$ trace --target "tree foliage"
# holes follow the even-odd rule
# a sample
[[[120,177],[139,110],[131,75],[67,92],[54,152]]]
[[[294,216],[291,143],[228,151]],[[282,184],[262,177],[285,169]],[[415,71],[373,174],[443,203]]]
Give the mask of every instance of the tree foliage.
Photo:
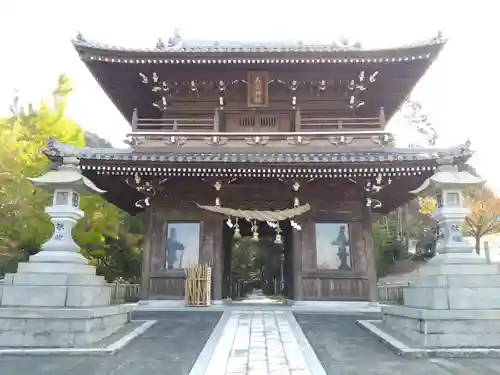
[[[399,232],[399,227],[397,213],[395,212],[381,218],[373,224],[372,229],[374,236],[374,243],[376,254],[376,258],[375,258],[377,274],[378,277],[385,275],[388,269],[398,258],[403,246]]]
[[[490,188],[484,187],[471,189],[465,192],[465,199],[469,214],[466,219],[464,230],[466,235],[474,237],[475,242],[475,250],[479,255],[481,246],[481,238],[489,234],[500,232],[500,200]],[[412,238],[417,239],[417,252],[424,253],[432,253],[435,246],[436,239],[437,223],[431,216],[437,207],[436,199],[432,197],[418,197],[418,208],[416,211],[413,202],[407,204],[410,213],[406,216],[404,227],[405,232]],[[477,175],[474,169],[467,166],[466,169],[471,169],[469,172]]]
[[[10,108],[12,114],[9,118],[0,120],[0,163],[2,170],[0,177],[1,192],[0,197],[0,213],[5,220],[0,221],[0,252],[10,258],[17,258],[20,254],[19,249],[31,249],[41,243],[50,233],[52,226],[44,213],[44,208],[50,200],[49,194],[41,190],[35,189],[27,177],[34,177],[46,172],[50,161],[43,155],[42,151],[50,138],[56,138],[63,142],[83,147],[83,131],[74,123],[63,116],[66,106],[66,96],[72,90],[67,77],[63,75],[59,79],[58,84],[52,95],[51,100],[42,102],[38,109],[31,104],[26,107],[20,106],[18,97],[15,98]]]
[[[478,255],[480,253],[481,243],[481,238],[486,235],[500,231],[500,225],[499,221],[500,215],[500,199],[488,188],[484,186],[483,187],[470,190],[467,195],[466,200],[468,208],[470,213],[466,219],[466,233],[475,238],[475,249]]]
[[[72,88],[66,75],[61,75],[50,99],[37,106],[32,104],[22,106],[18,97],[14,98],[10,118],[0,119],[0,214],[2,218],[0,222],[0,267],[12,271],[18,261],[37,251],[44,241],[52,235],[53,227],[44,211],[45,207],[51,204],[51,197],[49,193],[33,186],[27,177],[36,177],[48,172],[50,162],[42,152],[50,138],[80,147],[85,145],[85,139],[99,143],[99,148],[110,144],[94,135],[86,135],[77,124],[65,117],[68,96]],[[82,197],[81,206],[86,216],[74,227],[73,234],[76,242],[81,246],[82,250],[110,281],[123,274],[128,278],[138,277],[140,270],[137,265],[141,250],[142,232],[138,219],[133,219],[119,209],[103,200],[99,195],[91,197]],[[122,272],[126,267],[132,267],[133,271]]]

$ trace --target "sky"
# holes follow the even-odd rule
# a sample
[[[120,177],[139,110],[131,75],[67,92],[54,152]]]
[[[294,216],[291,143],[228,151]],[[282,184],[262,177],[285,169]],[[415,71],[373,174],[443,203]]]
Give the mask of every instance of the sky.
[[[153,0],[129,1],[117,0],[73,2],[54,0],[17,0],[0,2],[0,115],[6,114],[17,90],[23,101],[36,102],[49,95],[61,73],[68,73],[74,88],[69,104],[68,115],[85,129],[96,133],[119,146],[129,127],[79,59],[70,42],[79,30],[88,39],[129,47],[153,47],[158,37],[167,39],[177,27],[185,39],[216,39],[272,41],[289,40],[317,40],[329,43],[342,34],[362,42],[364,48],[393,47],[432,38],[440,31],[450,40],[438,59],[414,90],[411,98],[420,101],[440,135],[439,147],[464,143],[469,137],[476,152],[470,163],[489,181],[490,186],[500,193],[500,174],[496,174],[499,116],[495,113],[497,96],[496,88],[500,81],[500,76],[496,71],[498,49],[496,36],[500,31],[495,2],[490,0],[456,1],[359,0],[355,1],[310,0],[306,2],[277,0],[253,0],[249,2],[221,0],[214,2],[189,0],[177,1]],[[398,135],[400,144],[410,143],[404,122],[395,117],[388,127]]]

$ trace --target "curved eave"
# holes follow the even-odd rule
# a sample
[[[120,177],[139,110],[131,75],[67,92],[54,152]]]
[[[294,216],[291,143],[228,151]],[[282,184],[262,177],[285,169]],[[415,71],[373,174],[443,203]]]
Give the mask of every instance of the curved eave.
[[[377,213],[387,214],[406,203],[416,198],[416,197],[412,192],[428,180],[433,173],[433,171],[426,171],[420,175],[410,176],[394,180],[390,185],[382,189],[372,197],[382,202],[382,206],[374,211]]]
[[[412,58],[429,59],[434,59],[446,43],[446,40],[436,40],[428,43],[406,47],[364,50],[336,50],[330,46],[305,46],[301,48],[267,48],[263,47],[245,48],[190,47],[190,48],[166,50],[154,49],[134,49],[90,43],[79,41],[73,41],[74,46],[83,60],[99,60],[120,63],[135,63],[139,64],[156,61],[156,63],[179,63],[183,60],[194,60],[199,63],[207,62],[210,58],[228,60],[240,60],[261,58],[264,62],[273,58],[278,60],[295,58],[303,61],[298,61],[305,63],[316,63],[315,59],[324,59],[334,61],[338,63],[385,63],[397,61],[407,61]]]

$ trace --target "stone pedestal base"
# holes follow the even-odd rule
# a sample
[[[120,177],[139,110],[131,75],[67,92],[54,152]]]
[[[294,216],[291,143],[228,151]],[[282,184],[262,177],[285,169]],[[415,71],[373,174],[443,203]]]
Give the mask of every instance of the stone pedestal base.
[[[441,262],[438,255],[436,260],[421,268],[418,277],[410,283],[409,287],[404,289],[404,306],[383,306],[382,310],[383,318],[383,325],[409,339],[419,346],[425,348],[441,348],[478,347],[487,348],[500,347],[500,264],[477,263],[465,264],[452,264],[445,262]]]
[[[4,307],[0,308],[0,347],[49,347],[54,348],[83,347],[101,340],[115,332],[129,321],[129,312],[133,309],[133,305],[114,305],[105,307],[85,308],[42,308],[38,307],[28,308]]]
[[[72,308],[106,306],[110,305],[111,290],[105,281],[104,277],[95,275],[95,268],[89,265],[65,263],[20,263],[17,274],[7,274],[4,281],[2,297],[0,301],[0,306],[5,307],[68,307]]]
[[[382,306],[383,324],[412,342],[418,347],[425,348],[500,348],[500,310],[435,310],[410,308],[403,306]]]
[[[130,305],[110,305],[111,290],[102,276],[96,276],[94,267],[80,263],[36,262],[31,259],[29,263],[21,263],[18,267],[18,273],[6,275],[0,298],[0,347],[78,347],[87,345],[100,340],[113,333],[129,321],[129,312],[134,307]]]

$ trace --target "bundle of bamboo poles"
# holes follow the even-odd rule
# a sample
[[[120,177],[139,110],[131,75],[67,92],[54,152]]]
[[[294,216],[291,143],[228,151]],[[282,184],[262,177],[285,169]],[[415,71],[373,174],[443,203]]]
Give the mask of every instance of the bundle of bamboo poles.
[[[201,264],[188,267],[185,271],[186,273],[185,298],[187,306],[210,306],[211,302],[211,269],[210,264]]]

